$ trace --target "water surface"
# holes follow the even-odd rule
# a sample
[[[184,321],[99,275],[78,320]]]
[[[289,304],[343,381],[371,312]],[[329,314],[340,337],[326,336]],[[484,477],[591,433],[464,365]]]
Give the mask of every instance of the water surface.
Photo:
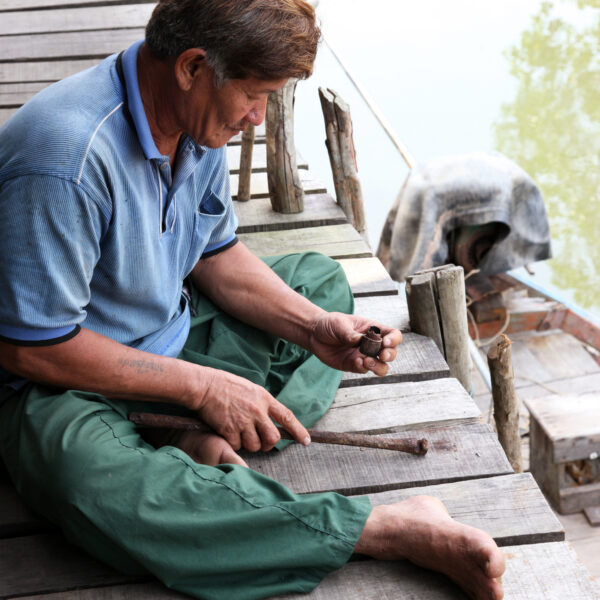
[[[555,259],[534,265],[535,281],[600,316],[600,174],[600,0],[556,0],[548,3],[537,0],[422,0],[418,3],[384,1],[321,0],[318,10],[324,34],[376,102],[420,164],[441,156],[497,149],[522,166],[540,185],[546,202],[553,240]],[[360,178],[363,186],[371,242],[375,249],[384,219],[409,170],[326,47],[322,47],[313,78],[298,85],[296,141],[309,165],[333,189],[324,142],[325,135],[317,93],[318,85],[335,89],[351,105]]]

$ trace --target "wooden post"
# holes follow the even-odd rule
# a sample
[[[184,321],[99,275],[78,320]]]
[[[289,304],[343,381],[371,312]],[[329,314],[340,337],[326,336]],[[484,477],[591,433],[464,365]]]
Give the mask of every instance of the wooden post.
[[[266,117],[266,142],[268,185],[271,204],[274,211],[282,213],[297,213],[303,211],[303,190],[297,168],[293,131],[293,109],[294,93],[297,80],[291,78],[281,90],[271,93],[267,102]]]
[[[352,124],[349,107],[335,91],[319,88],[319,95],[325,122],[326,134],[326,146],[328,150],[332,171],[337,201],[352,224],[361,235],[366,238],[367,232],[362,191],[357,172],[356,154],[353,139]]]
[[[450,368],[451,375],[459,380],[468,393],[472,393],[471,368],[470,356],[468,344],[468,329],[466,309],[466,302],[463,267],[451,266],[446,268],[435,271],[439,301],[440,317],[446,360]]]
[[[430,337],[436,344],[443,356],[444,350],[441,329],[439,319],[439,310],[437,304],[437,293],[434,273],[422,273],[407,277],[405,290],[406,294],[409,314],[410,326],[413,332]]]
[[[523,469],[523,465],[521,449],[521,442],[519,432],[519,404],[514,385],[514,380],[511,356],[511,341],[504,333],[492,346],[488,352],[488,362],[492,383],[492,394],[494,405],[494,414],[499,440],[515,472],[520,473]]]
[[[243,132],[241,142],[240,165],[239,169],[237,201],[249,201],[251,192],[250,186],[251,184],[252,158],[255,133],[255,128],[253,124],[248,124],[247,129]]]
[[[463,268],[449,264],[423,270],[407,277],[406,292],[411,330],[432,338],[444,356],[449,367],[451,376],[457,378],[468,393],[472,393],[471,366],[470,356]]]

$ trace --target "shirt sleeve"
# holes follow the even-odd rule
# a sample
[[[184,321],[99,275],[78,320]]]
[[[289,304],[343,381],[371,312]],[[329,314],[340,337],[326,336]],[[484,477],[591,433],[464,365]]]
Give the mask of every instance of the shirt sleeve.
[[[202,259],[211,256],[234,245],[237,241],[235,232],[238,226],[238,220],[235,214],[230,188],[230,181],[226,155],[226,147],[217,150],[216,166],[209,191],[202,200],[200,206],[200,211],[215,214],[222,211],[220,219],[213,228],[202,254]]]
[[[31,175],[14,178],[4,182],[0,188],[0,219],[5,233],[0,238],[0,288],[2,295],[0,306],[0,335],[5,341],[23,345],[37,345],[57,343],[75,335],[86,316],[86,308],[90,298],[90,283],[95,266],[99,258],[103,224],[106,219],[96,202],[78,185],[73,182],[46,175]]]

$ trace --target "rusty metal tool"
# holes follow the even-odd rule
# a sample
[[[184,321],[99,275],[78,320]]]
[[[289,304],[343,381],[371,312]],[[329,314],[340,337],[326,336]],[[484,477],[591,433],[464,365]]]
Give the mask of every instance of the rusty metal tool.
[[[429,441],[424,438],[390,438],[363,434],[320,431],[308,429],[312,442],[318,443],[343,445],[383,449],[404,452],[416,455],[425,455],[429,448]],[[128,419],[139,427],[152,428],[167,428],[193,430],[214,433],[212,429],[199,419],[194,418],[151,413],[131,412]],[[292,436],[282,428],[278,428],[282,439],[293,440]]]

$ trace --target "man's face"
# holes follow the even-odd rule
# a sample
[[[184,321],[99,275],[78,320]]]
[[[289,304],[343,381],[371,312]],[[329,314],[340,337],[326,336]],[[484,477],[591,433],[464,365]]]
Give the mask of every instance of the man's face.
[[[207,78],[197,78],[186,100],[185,115],[185,131],[200,144],[213,148],[224,146],[232,137],[246,129],[248,123],[259,125],[264,120],[268,95],[272,92],[281,89],[288,79],[269,81],[252,78],[227,80],[220,88],[215,85],[213,76],[211,76]]]

